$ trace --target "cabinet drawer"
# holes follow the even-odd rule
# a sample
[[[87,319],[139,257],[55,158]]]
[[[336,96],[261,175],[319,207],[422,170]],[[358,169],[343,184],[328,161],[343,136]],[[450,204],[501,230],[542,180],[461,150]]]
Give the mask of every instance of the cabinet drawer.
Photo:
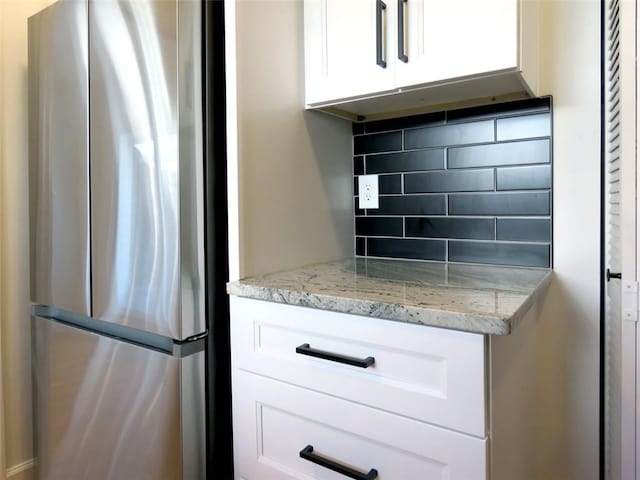
[[[253,374],[235,370],[234,375],[234,416],[235,468],[237,478],[249,480],[344,480],[349,477],[301,457],[300,452],[308,446],[313,446],[313,455],[358,472],[377,471],[377,480],[446,480],[486,480],[486,440],[450,431]]]
[[[300,307],[232,297],[232,359],[234,368],[249,371],[408,417],[474,435],[483,439],[485,434],[485,339],[480,335]],[[374,358],[373,364],[364,368],[325,358],[318,358],[295,352],[298,346],[308,345],[310,349],[359,359]]]

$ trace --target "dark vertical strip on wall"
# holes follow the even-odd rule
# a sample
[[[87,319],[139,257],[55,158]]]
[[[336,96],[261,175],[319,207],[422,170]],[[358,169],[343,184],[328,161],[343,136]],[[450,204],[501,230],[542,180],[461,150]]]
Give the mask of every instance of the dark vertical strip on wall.
[[[606,152],[606,127],[607,123],[606,112],[606,100],[605,76],[607,71],[606,54],[607,50],[605,37],[606,33],[607,1],[601,0],[600,11],[601,18],[600,23],[600,67],[601,71],[600,82],[600,113],[601,149],[600,153],[601,167],[600,173],[601,177],[600,203],[600,322],[599,359],[599,480],[605,480],[606,459],[605,455],[606,433],[606,322],[605,312],[606,290],[605,279],[606,263],[606,214],[605,210],[606,194]]]
[[[230,345],[229,297],[226,293],[226,284],[229,278],[227,222],[228,203],[227,196],[227,171],[226,106],[224,2],[218,1],[202,2],[204,11],[204,55],[203,84],[205,88],[204,102],[205,154],[205,227],[206,289],[207,293],[206,312],[208,334],[205,355],[206,387],[206,478],[233,478]]]
[[[354,206],[358,256],[417,259],[434,261],[544,267],[552,266],[552,129],[552,99],[548,97],[377,121],[354,124]],[[380,205],[378,209],[360,209],[357,187],[358,175],[379,174]]]

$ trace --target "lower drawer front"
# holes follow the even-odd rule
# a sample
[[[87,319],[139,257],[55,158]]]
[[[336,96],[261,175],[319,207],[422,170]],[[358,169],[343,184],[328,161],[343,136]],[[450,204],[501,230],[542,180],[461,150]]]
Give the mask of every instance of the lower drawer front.
[[[440,428],[246,372],[235,370],[234,375],[234,430],[236,478],[250,480],[343,480],[352,477],[300,457],[300,452],[309,446],[313,447],[312,456],[331,463],[335,469],[361,473],[363,478],[385,480],[486,480],[486,440],[473,437]]]

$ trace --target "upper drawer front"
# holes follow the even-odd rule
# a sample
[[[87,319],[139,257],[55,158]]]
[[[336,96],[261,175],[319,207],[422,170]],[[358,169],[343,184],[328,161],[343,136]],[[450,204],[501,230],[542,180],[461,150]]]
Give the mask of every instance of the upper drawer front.
[[[372,478],[379,480],[482,480],[486,478],[486,441],[373,409],[245,372],[236,372],[234,380],[235,456],[236,474],[248,480],[345,480],[349,477],[300,456],[300,452],[308,446],[313,446],[312,455],[333,461],[334,465],[365,473],[376,469],[377,476],[372,472]]]
[[[484,338],[480,335],[279,304],[241,298],[232,297],[232,351],[234,367],[290,382],[301,386],[481,437],[485,436]],[[362,359],[373,356],[374,364],[364,368],[322,358],[316,358],[296,353],[296,348],[307,343],[311,349]]]

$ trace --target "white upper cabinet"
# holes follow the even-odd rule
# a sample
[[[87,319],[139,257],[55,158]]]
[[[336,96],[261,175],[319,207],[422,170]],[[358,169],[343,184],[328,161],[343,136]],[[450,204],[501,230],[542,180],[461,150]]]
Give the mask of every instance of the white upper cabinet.
[[[389,32],[389,28],[395,20],[395,9],[381,1],[371,0],[304,0],[305,15],[306,89],[307,103],[311,104],[324,102],[332,99],[359,96],[374,92],[383,92],[395,89],[394,62],[389,60],[393,45]]]
[[[538,0],[361,0],[305,0],[305,34],[306,102],[309,108],[318,108],[332,106],[353,114],[362,115],[506,95],[536,95],[538,68]]]

